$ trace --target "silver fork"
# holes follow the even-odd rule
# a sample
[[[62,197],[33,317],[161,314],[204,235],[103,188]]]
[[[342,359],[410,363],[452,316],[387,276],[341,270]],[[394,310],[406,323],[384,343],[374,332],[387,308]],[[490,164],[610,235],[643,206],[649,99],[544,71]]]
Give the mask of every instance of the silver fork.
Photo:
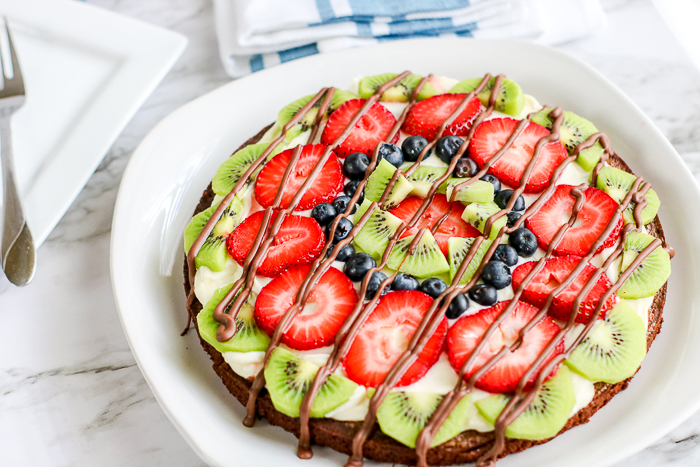
[[[36,268],[36,253],[32,236],[27,224],[14,178],[11,137],[11,115],[24,104],[25,96],[24,84],[19,64],[5,19],[5,31],[9,48],[10,59],[0,52],[0,62],[2,69],[0,76],[4,81],[4,86],[0,92],[0,157],[2,165],[3,181],[3,225],[2,242],[0,252],[0,260],[3,269],[9,281],[16,285],[22,286],[28,284],[33,278]]]

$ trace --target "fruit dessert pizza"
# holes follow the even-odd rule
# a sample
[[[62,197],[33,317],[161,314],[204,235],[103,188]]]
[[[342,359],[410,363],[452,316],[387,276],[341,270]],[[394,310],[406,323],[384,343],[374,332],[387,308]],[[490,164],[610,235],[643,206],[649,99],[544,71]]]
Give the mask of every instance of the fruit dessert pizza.
[[[188,311],[223,383],[247,409],[244,425],[251,427],[260,416],[298,436],[298,457],[310,458],[312,444],[326,445],[349,456],[347,466],[361,466],[364,459],[424,466],[476,462],[480,467],[548,440],[588,419],[631,381],[660,329],[673,249],[667,245],[657,216],[660,200],[648,182],[633,173],[594,124],[569,110],[541,105],[515,82],[501,75],[458,80],[405,73],[357,78],[349,91],[329,87],[293,102],[280,111],[276,122],[249,140],[220,166],[185,232],[185,287]]]

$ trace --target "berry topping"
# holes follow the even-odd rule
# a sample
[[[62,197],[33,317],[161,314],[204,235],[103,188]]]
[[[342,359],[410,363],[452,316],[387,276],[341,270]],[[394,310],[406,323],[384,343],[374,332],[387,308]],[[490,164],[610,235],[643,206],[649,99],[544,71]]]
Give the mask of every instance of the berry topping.
[[[527,228],[521,227],[512,232],[509,236],[508,241],[509,245],[514,248],[519,256],[524,257],[530,257],[537,251],[537,239],[533,233],[529,230]]]
[[[352,198],[355,194],[361,181],[359,180],[353,180],[346,184],[343,190],[344,194],[349,197]],[[361,204],[364,200],[364,192],[362,192],[357,200],[357,204]]]
[[[406,351],[412,337],[432,303],[433,299],[419,291],[393,291],[383,296],[359,330],[343,362],[346,376],[357,383],[369,387],[375,387],[381,384],[402,353]],[[406,386],[418,380],[425,375],[438,359],[443,347],[447,328],[447,320],[443,319],[436,331],[428,340],[415,361],[399,380],[397,386]]]
[[[321,170],[300,200],[295,210],[302,211],[310,209],[320,203],[332,200],[343,189],[343,176],[340,162],[332,153]],[[264,207],[272,206],[285,172],[291,161],[294,149],[287,149],[274,157],[266,163],[257,178],[255,186],[255,196],[259,204]],[[312,171],[322,155],[326,147],[322,145],[304,145],[300,156],[288,179],[284,183],[284,190],[279,208],[287,208],[290,203]]]
[[[389,163],[398,168],[403,164],[404,160],[404,156],[400,148],[393,144],[385,143],[380,146],[379,155],[378,154],[379,160],[386,159]]]
[[[544,267],[530,280],[522,295],[523,300],[536,306],[540,307],[544,305],[549,294],[567,279],[576,266],[581,262],[582,258],[577,256],[561,256],[546,260]],[[585,267],[567,287],[555,297],[548,312],[554,318],[567,321],[572,311],[574,301],[584,286],[597,269],[588,262]],[[606,274],[601,274],[596,283],[581,302],[575,321],[581,323],[587,323],[598,304],[601,296],[612,286]],[[525,263],[517,267],[513,273],[513,287],[517,289],[537,263],[533,261]],[[614,293],[606,302],[601,311],[601,318],[613,306],[615,299]]]
[[[410,136],[404,140],[401,147],[404,154],[404,159],[409,162],[413,162],[417,161],[422,151],[428,143],[428,140],[420,136]]]
[[[339,196],[331,203],[338,213],[344,213],[347,209],[347,208],[351,201],[351,197],[346,195],[342,196]],[[349,214],[354,214],[357,209],[357,205],[355,205]]]
[[[282,223],[264,259],[257,269],[258,274],[267,277],[272,277],[293,266],[306,264],[311,262],[319,256],[324,246],[324,237],[323,230],[313,218],[293,215],[288,215]],[[258,211],[250,216],[237,226],[227,241],[227,251],[242,266],[250,251],[261,228],[264,215],[264,211]],[[271,227],[277,214],[273,212],[270,222]]]
[[[476,163],[470,158],[462,157],[458,161],[455,167],[454,176],[458,178],[464,178],[471,177],[475,176],[479,169]]]
[[[438,278],[428,278],[421,283],[419,290],[433,298],[437,298],[446,290],[447,286],[443,280]]]
[[[341,248],[336,257],[336,261],[344,262],[348,260],[351,256],[355,254],[355,250],[351,243]],[[329,253],[333,250],[329,249]]]
[[[511,284],[511,273],[509,268],[502,261],[490,261],[484,266],[481,277],[485,284],[489,284],[498,290],[505,288]]]
[[[596,188],[590,187],[583,190],[585,199],[577,217],[575,224],[566,231],[561,240],[554,250],[556,255],[571,255],[584,256],[589,253],[591,247],[602,233],[615,214],[618,204],[605,192]],[[536,237],[541,247],[546,250],[559,228],[567,222],[570,218],[575,200],[571,193],[573,186],[567,185],[559,185],[551,196],[538,212],[527,220],[526,224]],[[601,248],[606,248],[613,245],[617,241],[622,225],[622,216],[618,216],[617,224],[605,241]]]
[[[398,273],[395,277],[393,281],[391,286],[392,290],[419,290],[420,284],[416,278],[409,274],[405,273]]]
[[[489,392],[500,393],[514,392],[520,380],[561,328],[550,318],[545,316],[531,329],[525,333],[522,343],[517,349],[508,352],[476,381],[476,387]],[[451,364],[458,372],[471,355],[491,324],[511,301],[503,301],[492,307],[461,318],[448,330],[448,356]],[[504,346],[509,346],[518,339],[520,330],[538,313],[537,308],[523,302],[518,302],[505,320],[498,325],[498,332],[493,332],[465,374],[465,379],[469,379],[478,370]],[[564,351],[564,344],[561,340],[537,370],[540,369],[555,356]],[[538,371],[535,371],[529,381],[530,386],[536,378]],[[555,369],[550,376],[556,373]]]
[[[384,141],[397,121],[385,107],[375,102],[359,120],[343,141],[334,150],[341,159],[354,152],[360,152],[370,156],[379,142]],[[364,104],[365,99],[353,99],[344,103],[330,115],[321,138],[321,144],[331,145],[335,142]],[[398,131],[391,143],[398,141],[399,136]]]
[[[510,189],[506,189],[498,192],[495,197],[494,201],[501,209],[505,209],[510,201],[511,198],[515,191]],[[512,209],[514,211],[522,211],[526,208],[524,197],[521,195],[519,195]]]
[[[343,172],[346,177],[352,180],[361,180],[366,176],[366,171],[370,164],[370,159],[366,154],[359,152],[348,154],[343,163]]]
[[[489,182],[490,183],[494,186],[494,193],[498,193],[501,189],[501,184],[499,179],[493,175],[489,174],[484,174],[480,179],[480,180]]]
[[[337,269],[331,267],[322,277],[310,293],[304,310],[294,318],[291,325],[282,338],[282,342],[293,349],[308,350],[326,346],[332,344],[341,326],[358,301],[358,296],[351,281]],[[258,326],[271,336],[287,310],[295,303],[296,296],[302,283],[310,271],[310,266],[306,265],[287,270],[262,288],[256,299],[254,316]]]
[[[368,282],[368,285],[366,293],[366,299],[369,300],[373,298],[378,290],[381,284],[388,277],[383,272],[379,271],[375,271]],[[391,287],[386,287],[383,291],[382,295],[388,293]]]
[[[507,185],[515,187],[519,186],[526,167],[532,158],[535,145],[542,138],[548,135],[550,131],[543,127],[534,123],[529,123],[504,154],[490,167],[489,172],[495,175]],[[487,161],[502,148],[518,124],[517,120],[509,118],[501,118],[486,121],[479,125],[474,134],[469,150],[469,154],[482,169]],[[525,187],[526,193],[539,193],[549,185],[552,174],[556,168],[567,156],[567,151],[560,141],[554,141],[543,146]]]
[[[513,227],[517,221],[522,215],[522,214],[518,212],[513,211],[511,212],[510,212],[506,215],[507,219],[507,227]]]
[[[469,290],[469,297],[475,302],[480,305],[486,306],[490,306],[496,303],[498,299],[497,292],[496,288],[491,285],[485,284],[478,284]]]
[[[352,222],[348,218],[344,217],[339,220],[339,221],[336,227],[333,238],[332,242],[333,244],[337,243],[346,238],[347,238],[354,226]]]
[[[460,317],[469,307],[469,301],[466,295],[462,293],[456,295],[450,304],[446,313],[446,317],[450,319],[456,319]]]
[[[329,224],[334,220],[338,213],[332,204],[328,203],[320,203],[313,208],[311,213],[311,217],[317,221],[321,226],[325,226]]]
[[[437,142],[435,148],[435,153],[439,159],[447,164],[449,164],[456,155],[459,149],[464,142],[463,139],[456,136],[442,136]]]
[[[518,261],[518,254],[516,250],[511,246],[506,244],[499,244],[496,248],[492,257],[492,260],[504,262],[506,266],[515,266]]]
[[[347,258],[344,268],[344,273],[353,281],[358,282],[362,280],[371,268],[376,267],[377,263],[369,254],[362,252],[354,253],[348,260]]]
[[[422,136],[431,142],[436,136],[439,128],[442,124],[457,108],[467,94],[440,94],[417,103],[411,108],[401,130],[411,135]],[[477,98],[472,98],[461,113],[445,128],[444,135],[466,136],[474,120],[483,110],[481,103]]]

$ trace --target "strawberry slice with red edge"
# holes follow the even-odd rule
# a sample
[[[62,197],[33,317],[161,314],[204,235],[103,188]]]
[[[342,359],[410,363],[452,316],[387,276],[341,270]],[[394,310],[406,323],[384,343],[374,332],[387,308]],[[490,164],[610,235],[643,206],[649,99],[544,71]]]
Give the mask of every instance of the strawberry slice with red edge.
[[[545,316],[524,335],[522,343],[516,350],[508,352],[476,381],[476,388],[495,393],[512,393],[526,372],[559,331],[560,327],[549,316]],[[511,300],[498,303],[492,307],[461,318],[449,328],[447,335],[448,359],[458,373],[485,334],[489,327],[503,311]],[[538,309],[524,302],[519,301],[510,313],[491,335],[466,373],[465,380],[467,380],[482,367],[505,346],[509,346],[517,340],[520,330],[538,313]],[[553,358],[564,351],[564,343],[562,339],[533,374],[526,385],[526,389],[531,387],[542,367]],[[552,376],[557,372],[555,367],[548,377]]]
[[[311,350],[332,344],[341,326],[358,302],[358,296],[351,280],[336,268],[331,267],[322,277],[310,293],[305,306],[301,313],[294,317],[291,325],[282,337],[282,342],[293,349],[302,350]],[[287,311],[296,301],[296,296],[303,281],[310,274],[310,265],[304,265],[287,270],[263,287],[256,299],[254,316],[258,326],[271,336]]]
[[[522,299],[535,306],[542,307],[545,303],[549,295],[567,279],[583,258],[576,256],[562,256],[548,259],[541,270],[529,281],[523,292]],[[574,301],[596,270],[590,263],[586,263],[585,267],[563,291],[556,295],[548,312],[551,317],[567,322],[572,311]],[[581,302],[575,321],[579,323],[588,323],[603,294],[612,286],[606,274],[603,273]],[[520,265],[513,271],[512,276],[513,288],[519,288],[525,278],[535,266],[536,262],[532,261]],[[599,317],[602,318],[613,306],[615,302],[615,294],[612,294],[605,303],[601,310]]]
[[[467,94],[440,94],[416,103],[410,110],[401,129],[410,135],[424,136],[429,142],[436,138],[439,128],[456,109],[465,98]],[[468,101],[464,109],[445,129],[443,136],[451,135],[466,136],[475,119],[485,109],[478,98],[474,97]]]
[[[540,139],[549,135],[550,131],[543,127],[534,123],[529,123],[502,156],[489,168],[489,172],[511,187],[519,187],[525,170],[533,156],[535,146]],[[501,149],[514,131],[520,121],[510,118],[496,118],[481,123],[475,131],[469,149],[469,154],[481,168]],[[536,163],[527,181],[525,188],[525,193],[538,193],[544,190],[550,184],[550,180],[554,171],[568,155],[566,150],[561,142],[558,140],[542,146]]]
[[[341,164],[334,154],[330,154],[328,159],[295,208],[295,211],[302,211],[310,209],[323,202],[329,202],[336,198],[343,188],[343,177]],[[257,178],[255,186],[255,196],[259,204],[263,207],[268,207],[272,206],[287,168],[290,165],[294,149],[290,148],[277,155],[265,164]],[[279,208],[287,208],[320,159],[327,146],[319,144],[303,146],[300,156],[289,177],[284,183],[284,190]]]
[[[343,159],[352,152],[361,152],[371,157],[376,146],[387,138],[396,121],[392,113],[380,104],[374,103],[358,121],[348,135],[335,149],[336,154]],[[366,99],[354,99],[345,102],[334,111],[328,119],[321,138],[321,143],[329,146],[333,144],[344,131],[354,117],[365,103]],[[390,143],[396,143],[400,137],[398,131]]]
[[[592,246],[601,235],[615,214],[618,204],[605,192],[596,188],[588,187],[582,191],[585,198],[574,225],[567,230],[558,244],[552,252],[557,255],[569,255],[584,256],[588,254]],[[546,250],[560,227],[569,221],[575,201],[571,191],[574,187],[570,185],[558,185],[552,195],[536,213],[526,221],[527,228],[532,231],[537,238],[540,246]],[[618,215],[615,226],[598,251],[611,246],[617,242],[622,226],[622,216]]]
[[[414,235],[422,228],[430,229],[449,211],[449,215],[440,225],[434,236],[443,254],[448,256],[448,240],[452,237],[476,237],[482,235],[479,231],[461,218],[465,205],[459,202],[449,203],[445,195],[436,194],[426,210],[413,227],[402,234],[401,238]],[[422,204],[424,199],[414,196],[407,198],[389,212],[407,223],[411,220]]]
[[[258,274],[268,277],[272,277],[293,266],[310,263],[320,255],[325,243],[325,236],[320,226],[313,218],[293,215],[288,215],[282,223],[264,259],[258,268]],[[227,240],[227,249],[230,255],[242,266],[254,243],[256,237],[261,228],[264,215],[264,211],[258,211],[250,216],[237,226]],[[272,225],[278,213],[273,211],[269,225]]]
[[[376,307],[359,330],[343,362],[345,373],[352,380],[367,387],[376,387],[382,383],[394,364],[406,350],[412,337],[433,301],[431,297],[419,291],[393,291],[381,297]],[[447,319],[444,318],[417,358],[400,379],[397,386],[406,386],[422,378],[438,359],[443,347],[448,324]]]

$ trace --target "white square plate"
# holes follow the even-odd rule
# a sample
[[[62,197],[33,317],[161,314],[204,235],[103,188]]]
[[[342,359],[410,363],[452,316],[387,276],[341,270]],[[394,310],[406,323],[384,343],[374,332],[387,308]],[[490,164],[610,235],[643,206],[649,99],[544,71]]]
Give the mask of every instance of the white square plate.
[[[169,70],[186,46],[187,39],[179,34],[76,1],[60,0],[0,0],[0,14],[7,17],[21,66],[27,95],[26,103],[15,115],[12,122],[16,175],[30,228],[37,246],[43,243],[97,167],[118,135]]]
[[[167,415],[198,454],[211,465],[236,467],[270,465],[317,467],[342,466],[348,457],[330,450],[317,448],[311,462],[296,458],[296,438],[280,429],[260,422],[253,430],[242,427],[244,409],[226,390],[212,370],[208,356],[201,349],[193,330],[185,339],[178,337],[186,318],[182,276],[162,277],[158,275],[161,231],[168,209],[179,189],[185,198],[174,232],[178,236],[220,163],[238,146],[275,119],[279,109],[300,96],[311,94],[326,86],[349,87],[353,76],[405,70],[462,78],[504,73],[545,104],[560,105],[588,118],[609,135],[615,149],[631,167],[653,185],[662,202],[659,214],[669,242],[677,251],[668,290],[663,329],[630,387],[611,401],[585,425],[574,428],[553,441],[501,460],[498,466],[583,467],[609,465],[639,451],[686,419],[700,406],[700,324],[699,313],[700,217],[688,214],[688,200],[700,200],[700,189],[672,146],[640,109],[607,79],[583,63],[557,50],[520,42],[459,39],[424,39],[389,43],[300,59],[232,82],[184,106],[162,121],[143,141],[130,160],[119,191],[113,223],[111,254],[112,285],[124,329],[140,368]],[[181,252],[175,271],[180,270]]]

